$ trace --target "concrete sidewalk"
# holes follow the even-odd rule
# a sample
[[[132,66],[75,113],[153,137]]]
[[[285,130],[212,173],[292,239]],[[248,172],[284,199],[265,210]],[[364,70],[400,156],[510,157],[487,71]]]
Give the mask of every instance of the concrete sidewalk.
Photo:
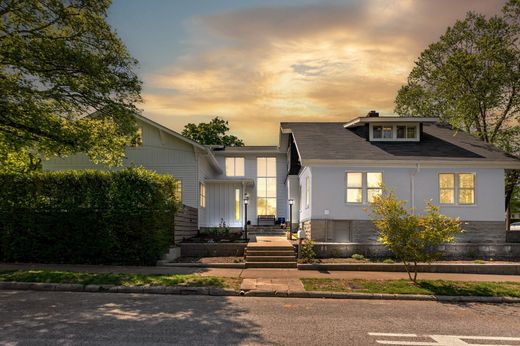
[[[44,264],[22,264],[0,263],[0,271],[7,270],[35,270],[40,269],[66,271],[88,272],[97,273],[123,273],[146,274],[193,274],[207,276],[240,277],[246,279],[288,279],[311,278],[350,279],[385,280],[408,279],[407,273],[399,272],[366,272],[358,271],[354,272],[344,271],[328,271],[306,270],[302,271],[295,269],[274,269],[252,268],[248,269],[220,268],[166,267],[122,266],[88,265]],[[438,273],[418,273],[419,279],[437,279],[457,281],[492,281],[503,282],[507,281],[516,282],[520,282],[520,276],[516,275],[494,275],[472,274]]]

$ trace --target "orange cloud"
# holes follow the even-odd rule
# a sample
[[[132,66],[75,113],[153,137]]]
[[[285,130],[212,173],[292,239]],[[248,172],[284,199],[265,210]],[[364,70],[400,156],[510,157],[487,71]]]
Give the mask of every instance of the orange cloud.
[[[350,5],[317,5],[253,8],[195,18],[192,23],[198,44],[169,68],[159,73],[145,76],[144,109],[146,113],[180,131],[187,122],[207,121],[216,114],[230,121],[232,132],[244,138],[247,144],[275,144],[278,138],[279,121],[344,121],[374,109],[390,114],[397,89],[404,83],[416,57],[429,43],[435,40],[458,18],[462,18],[468,10],[491,14],[500,10],[502,1],[494,0],[480,2],[468,1],[390,1],[356,2]]]

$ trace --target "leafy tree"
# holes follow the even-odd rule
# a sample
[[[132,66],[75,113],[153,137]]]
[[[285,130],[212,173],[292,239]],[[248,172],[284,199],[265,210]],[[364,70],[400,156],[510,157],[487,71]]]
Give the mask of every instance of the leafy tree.
[[[392,251],[394,255],[403,262],[410,278],[413,282],[417,282],[417,263],[422,262],[430,263],[442,256],[442,252],[438,249],[440,245],[454,241],[454,235],[461,232],[459,219],[453,219],[439,213],[439,208],[430,201],[424,215],[415,215],[405,208],[405,202],[397,199],[391,191],[385,190],[381,196],[376,196],[371,206],[371,213],[374,219],[373,223],[379,231],[379,241]]]
[[[512,155],[520,158],[520,0],[509,0],[503,8],[502,14],[488,18],[480,14],[469,12],[464,20],[459,20],[442,35],[439,41],[432,44],[422,52],[408,78],[408,82],[399,91],[395,101],[396,105],[395,111],[400,114],[418,116],[425,115],[438,117],[454,127],[471,133],[487,143],[492,143]],[[516,170],[506,171],[506,194],[505,199],[506,211],[509,221],[509,207],[513,189],[520,181],[520,172]]]
[[[245,142],[233,135],[226,134],[229,130],[229,123],[221,118],[217,116],[208,123],[201,123],[197,124],[189,123],[185,126],[182,132],[182,135],[204,145],[213,145],[236,146],[243,146]]]
[[[0,165],[3,170],[24,170],[36,166],[41,157],[84,152],[94,161],[115,165],[121,162],[124,146],[136,135],[136,126],[133,114],[136,110],[134,104],[140,101],[141,82],[132,70],[138,62],[129,55],[124,45],[105,20],[111,0],[0,0]],[[95,112],[98,116],[86,117]]]

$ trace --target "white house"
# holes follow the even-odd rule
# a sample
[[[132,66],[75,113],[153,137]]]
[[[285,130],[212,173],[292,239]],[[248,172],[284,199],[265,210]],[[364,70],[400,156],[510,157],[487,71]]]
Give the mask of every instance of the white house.
[[[367,210],[372,197],[381,192],[380,183],[394,190],[397,196],[418,212],[424,209],[426,201],[430,200],[441,206],[442,213],[463,219],[465,232],[459,238],[460,242],[501,243],[505,242],[504,201],[504,169],[520,169],[520,161],[469,135],[440,124],[433,118],[383,116],[371,111],[368,116],[345,122],[303,122],[281,123],[279,144],[275,146],[209,147],[201,145],[140,115],[135,116],[142,131],[143,145],[126,150],[125,166],[140,166],[165,174],[171,174],[181,182],[179,192],[183,204],[198,209],[198,228],[215,227],[223,221],[231,227],[242,227],[247,220],[256,225],[260,216],[267,216],[289,221],[305,229],[309,237],[317,241],[338,242],[373,243],[377,237]],[[97,168],[83,155],[75,155],[64,159],[54,159],[46,162],[43,168],[51,170]],[[244,199],[248,199],[248,216],[244,216]],[[293,200],[293,215],[289,217],[289,200]]]

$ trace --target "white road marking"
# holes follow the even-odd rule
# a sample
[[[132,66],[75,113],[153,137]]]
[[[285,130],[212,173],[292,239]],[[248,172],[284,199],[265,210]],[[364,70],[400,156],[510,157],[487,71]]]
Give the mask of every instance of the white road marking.
[[[390,345],[406,345],[429,346],[460,346],[467,345],[490,346],[514,346],[516,345],[493,344],[475,344],[469,343],[463,340],[471,341],[470,340],[476,341],[479,340],[502,341],[513,341],[520,342],[520,337],[504,337],[482,336],[470,336],[448,335],[424,335],[410,334],[388,333],[380,333],[373,332],[367,333],[371,336],[387,337],[410,338],[415,338],[420,337],[433,339],[435,342],[423,341],[408,341],[396,340],[376,340],[376,343]]]

